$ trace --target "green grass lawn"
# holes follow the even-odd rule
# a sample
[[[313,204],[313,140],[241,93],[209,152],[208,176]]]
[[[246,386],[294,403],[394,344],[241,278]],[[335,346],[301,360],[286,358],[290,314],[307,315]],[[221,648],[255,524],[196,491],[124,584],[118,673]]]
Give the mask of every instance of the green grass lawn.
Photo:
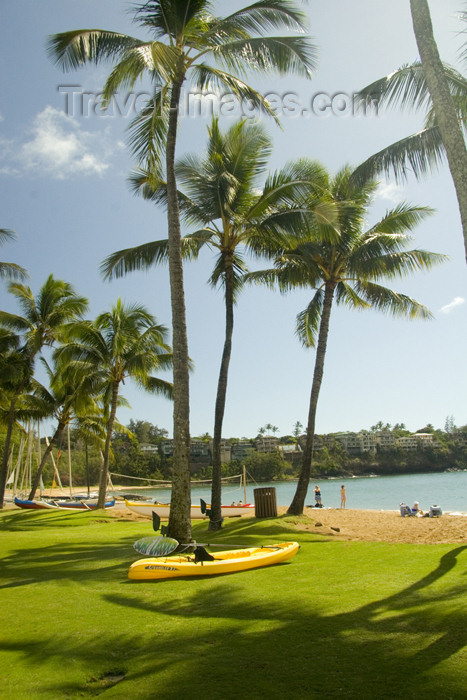
[[[74,513],[0,511],[0,677],[2,698],[22,700],[101,697],[128,700],[167,699],[206,700],[282,698],[289,700],[312,698],[465,698],[467,694],[467,545],[400,545],[380,543],[341,542],[295,529],[296,518],[227,520],[222,532],[208,535],[206,522],[194,523],[193,534],[200,541],[263,544],[294,539],[302,544],[299,553],[290,563],[224,576],[151,582],[129,582],[127,576],[128,566],[139,557],[132,547],[134,540],[151,533],[151,523],[114,520],[108,514]]]

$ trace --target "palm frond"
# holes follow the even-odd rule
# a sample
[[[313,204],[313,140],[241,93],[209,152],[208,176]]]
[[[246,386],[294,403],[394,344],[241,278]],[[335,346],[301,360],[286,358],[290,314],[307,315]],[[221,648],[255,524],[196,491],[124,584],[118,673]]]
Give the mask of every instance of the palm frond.
[[[394,105],[398,104],[416,109],[427,109],[431,103],[431,97],[426,82],[422,65],[419,60],[411,64],[406,64],[389,75],[377,80],[360,90],[356,95],[356,105],[369,105],[376,100],[379,105]]]
[[[435,210],[427,206],[415,206],[404,202],[399,204],[391,210],[387,211],[382,219],[370,228],[364,236],[370,238],[377,233],[383,233],[387,234],[407,232],[411,231],[428,217],[434,214]]]
[[[149,242],[135,247],[121,250],[111,254],[101,263],[100,267],[101,273],[106,280],[117,279],[122,277],[131,272],[139,270],[147,270],[153,266],[168,262],[168,239],[162,239],[162,240]],[[193,236],[188,236],[183,238],[181,242],[182,252],[184,259],[191,259],[197,256],[199,249],[198,243]]]
[[[253,4],[245,7],[214,23],[212,32],[217,31],[222,37],[240,32],[252,32],[262,34],[270,30],[285,28],[302,32],[306,30],[307,24],[307,17],[305,13],[298,9],[296,3],[289,0],[261,0]]]
[[[335,295],[336,303],[339,305],[346,305],[353,309],[366,309],[371,307],[370,303],[357,293],[354,287],[346,280],[342,280],[336,285]]]
[[[94,29],[82,29],[56,34],[49,37],[47,44],[47,52],[49,56],[63,71],[74,70],[90,62],[97,64],[102,61],[115,59],[124,55],[127,51],[140,45],[141,41],[135,38],[119,33]]]
[[[234,303],[236,303],[238,295],[244,284],[245,280],[245,275],[247,268],[243,257],[239,252],[235,252],[230,259],[229,265],[232,269],[233,279],[233,293]],[[216,287],[220,284],[225,286],[226,264],[224,256],[222,254],[217,257],[213,271],[209,279],[209,284],[214,287]]]
[[[359,280],[355,285],[356,292],[364,297],[374,309],[388,313],[394,316],[404,316],[410,319],[414,319],[427,320],[433,318],[432,314],[428,308],[406,295],[398,293],[392,290],[369,281]]]
[[[138,79],[142,78],[146,72],[152,74],[157,82],[163,83],[171,80],[173,69],[177,56],[175,50],[171,47],[159,42],[151,42],[146,44],[141,44],[127,51],[111,72],[107,79],[103,89],[103,106],[107,106],[112,96],[121,88],[132,89]]]
[[[393,176],[397,182],[404,182],[410,172],[418,179],[430,172],[436,171],[446,157],[445,150],[438,126],[433,126],[406,138],[400,140],[376,153],[356,168],[352,176],[352,180],[357,186],[383,173],[388,177]]]
[[[29,277],[27,270],[19,265],[14,263],[0,262],[0,278],[7,279],[24,279]]]
[[[229,70],[233,70],[240,75],[248,75],[248,71],[258,71],[262,73],[277,73],[281,75],[292,73],[305,78],[310,78],[317,67],[317,50],[307,37],[291,36],[283,36],[281,37],[255,37],[221,44],[212,51],[214,58]]]
[[[161,395],[171,400],[173,399],[173,384],[157,377],[149,376],[142,381],[141,384],[146,390],[156,394]]]
[[[161,178],[164,171],[161,158],[165,148],[169,116],[169,91],[167,87],[156,85],[152,97],[130,124],[128,142],[132,152],[140,162],[147,164],[149,170],[158,173]]]
[[[435,266],[449,260],[448,256],[443,255],[421,250],[413,250],[409,251],[402,251],[386,254],[382,254],[366,259],[361,259],[354,269],[358,269],[358,273],[361,279],[378,279],[384,277],[388,279],[393,279],[400,278],[421,270],[428,270]],[[349,270],[352,270],[352,264],[349,264]]]
[[[149,0],[136,6],[134,14],[134,22],[148,29],[158,37],[168,36],[172,44],[182,36],[184,36],[193,24],[197,27],[205,21],[211,8],[211,3],[207,0],[190,0],[190,2],[173,2],[165,0]]]
[[[243,81],[227,72],[215,68],[206,64],[202,63],[193,66],[191,75],[194,86],[202,92],[213,92],[220,95],[231,93],[241,101],[244,100],[252,107],[261,111],[269,115],[279,124],[279,119],[264,96],[252,87]]]
[[[324,289],[318,289],[311,300],[306,309],[298,314],[296,320],[296,333],[305,347],[315,347],[320,323],[324,299]]]
[[[370,84],[357,93],[357,105],[362,104],[370,105],[374,99],[381,105],[408,107],[412,109],[427,111],[431,106],[431,98],[426,81],[422,63],[418,60],[411,64],[406,64],[389,75]],[[465,95],[467,88],[467,81],[465,77],[449,64],[443,63],[445,75],[452,95]]]

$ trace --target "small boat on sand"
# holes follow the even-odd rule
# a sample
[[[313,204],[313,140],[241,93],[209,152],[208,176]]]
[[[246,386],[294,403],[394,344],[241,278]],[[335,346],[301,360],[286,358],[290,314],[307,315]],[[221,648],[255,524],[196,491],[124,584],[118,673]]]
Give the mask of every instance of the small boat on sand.
[[[163,519],[168,519],[170,512],[170,504],[156,503],[136,502],[125,499],[126,507],[132,511],[148,518],[152,518],[152,512],[156,512],[159,517]],[[254,504],[245,504],[243,505],[238,505],[222,506],[222,517],[235,517],[245,515],[255,515],[255,508]],[[201,506],[191,504],[191,519],[200,519],[209,518],[208,511],[203,512]]]
[[[21,499],[15,497],[14,501],[16,506],[23,509],[39,510],[42,509],[56,509],[76,511],[80,511],[93,510],[97,509],[97,501],[92,501],[88,502],[84,501],[53,501]],[[115,506],[115,500],[105,502],[104,508],[109,508]]]
[[[87,510],[93,510],[97,509],[97,501],[93,500],[94,501],[53,501],[53,503],[57,505],[57,507],[64,509]],[[115,504],[115,499],[105,502],[104,508],[112,508]]]
[[[20,499],[15,496],[14,502],[17,507],[24,509],[34,510],[51,509],[56,509],[59,507],[46,501],[38,500]]]
[[[298,542],[287,542],[259,547],[253,547],[235,550],[216,552],[211,560],[195,561],[195,555],[177,555],[161,557],[153,557],[141,559],[132,564],[128,572],[128,578],[134,580],[154,580],[181,577],[189,577],[213,575],[238,572],[251,569],[281,563],[289,560],[297,554],[299,547]]]

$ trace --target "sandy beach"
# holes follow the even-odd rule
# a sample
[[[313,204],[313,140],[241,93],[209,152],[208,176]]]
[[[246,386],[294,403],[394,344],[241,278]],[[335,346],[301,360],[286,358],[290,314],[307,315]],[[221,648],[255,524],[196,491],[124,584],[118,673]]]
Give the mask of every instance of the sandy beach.
[[[327,538],[350,541],[376,541],[397,543],[436,544],[465,543],[467,539],[467,517],[461,515],[445,514],[438,518],[401,517],[399,511],[388,511],[324,508],[319,510],[312,508],[305,508],[304,517],[297,518],[296,527]],[[115,517],[148,522],[147,518],[132,512],[118,504],[116,508],[109,509]],[[286,515],[287,507],[278,507],[278,515]]]
[[[398,543],[430,544],[453,543],[465,543],[467,539],[467,517],[461,515],[445,514],[437,518],[401,517],[399,511],[388,511],[322,508],[318,511],[314,508],[305,508],[305,515],[310,519],[310,523],[302,527],[311,531],[318,532],[344,540],[363,541],[376,541]],[[286,508],[279,510],[285,512]]]
[[[376,541],[397,543],[436,544],[465,543],[467,539],[467,517],[462,515],[446,513],[437,518],[401,517],[399,511],[365,510],[330,508],[304,508],[304,518],[297,519],[296,528],[302,530],[306,530],[322,536],[349,541]],[[108,509],[108,513],[115,517],[130,520],[148,520],[143,517],[129,511],[122,502],[118,502],[115,508]],[[287,507],[278,507],[278,515],[285,515]],[[5,508],[16,508],[12,503],[6,503]],[[73,489],[73,491],[83,493],[83,487]],[[55,492],[54,496],[58,498],[60,494]]]

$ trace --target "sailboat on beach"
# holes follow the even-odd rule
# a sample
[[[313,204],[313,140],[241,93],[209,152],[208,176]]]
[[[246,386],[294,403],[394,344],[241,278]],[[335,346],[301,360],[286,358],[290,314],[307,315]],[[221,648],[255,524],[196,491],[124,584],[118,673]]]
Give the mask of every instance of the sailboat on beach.
[[[154,511],[161,519],[168,519],[170,514],[170,503],[133,501],[125,498],[125,504],[128,509],[151,520]],[[236,517],[248,515],[255,515],[255,508],[254,504],[246,503],[246,471],[244,466],[242,475],[237,475],[229,479],[237,478],[241,478],[241,488],[243,484],[244,496],[244,502],[232,503],[229,505],[222,505],[222,517]],[[205,519],[209,518],[209,510],[210,506],[203,501],[199,505],[191,504],[191,519]]]

